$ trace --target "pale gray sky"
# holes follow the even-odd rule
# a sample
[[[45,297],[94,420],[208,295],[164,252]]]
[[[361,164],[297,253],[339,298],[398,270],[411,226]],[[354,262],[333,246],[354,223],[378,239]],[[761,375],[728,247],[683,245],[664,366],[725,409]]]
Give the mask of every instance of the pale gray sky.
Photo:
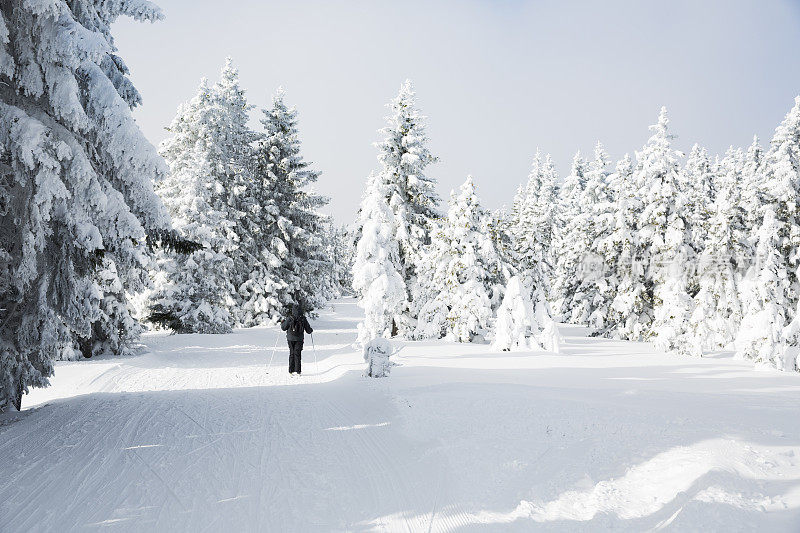
[[[525,180],[536,148],[552,153],[563,176],[576,149],[590,155],[596,140],[602,141],[614,160],[642,146],[662,104],[668,107],[678,149],[687,149],[696,141],[721,154],[730,144],[747,146],[755,133],[766,142],[800,90],[800,4],[797,0],[543,1],[265,1],[157,0],[167,20],[151,25],[122,20],[114,28],[118,45],[145,102],[134,114],[151,142],[160,143],[179,103],[193,96],[201,76],[215,81],[226,56],[233,56],[251,103],[265,107],[277,86],[286,88],[288,102],[297,106],[305,157],[323,172],[317,189],[332,198],[329,210],[340,223],[352,221],[368,173],[378,165],[374,146],[389,102],[405,78],[414,80],[420,107],[427,116],[430,147],[442,161],[430,169],[443,197],[472,173],[484,204],[491,209],[509,203],[518,184]]]

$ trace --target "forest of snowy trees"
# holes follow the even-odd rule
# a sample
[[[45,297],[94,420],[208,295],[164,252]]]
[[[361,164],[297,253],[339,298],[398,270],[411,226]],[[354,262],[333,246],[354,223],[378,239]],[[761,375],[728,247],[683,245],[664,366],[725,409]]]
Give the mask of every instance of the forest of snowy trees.
[[[105,2],[46,0],[9,0],[0,4],[0,410],[18,402],[28,387],[46,386],[55,360],[130,352],[145,327],[167,328],[175,332],[224,333],[234,328],[274,323],[295,303],[312,312],[343,293],[355,293],[366,315],[358,330],[360,344],[391,337],[492,343],[497,349],[559,350],[558,321],[584,325],[598,336],[651,342],[665,351],[697,355],[723,349],[780,370],[795,370],[800,340],[800,212],[800,96],[765,148],[757,141],[715,157],[696,144],[687,156],[675,150],[666,108],[661,110],[648,142],[638,151],[613,164],[600,142],[589,158],[577,153],[568,172],[560,177],[550,156],[537,151],[526,183],[508,194],[511,207],[493,212],[481,206],[478,194],[482,177],[469,178],[443,203],[436,191],[435,162],[411,82],[406,81],[390,104],[374,173],[370,174],[354,225],[338,228],[322,211],[328,200],[313,191],[320,174],[301,155],[297,113],[278,89],[255,131],[248,125],[252,111],[230,58],[214,84],[202,79],[195,95],[179,108],[158,151],[143,137],[130,112],[141,100],[114,45],[109,26],[120,15],[147,22],[161,18],[160,10],[147,1]]]
[[[286,105],[282,91],[277,92],[269,109],[264,109],[259,132],[247,126],[251,109],[231,61],[226,62],[217,84],[201,81],[196,95],[180,108],[169,128],[170,136],[157,151],[143,136],[130,111],[142,102],[115,47],[109,27],[120,15],[147,22],[163,18],[160,10],[148,1],[115,2],[15,0],[0,4],[0,411],[12,404],[19,408],[21,396],[30,387],[46,386],[55,360],[88,357],[98,353],[122,354],[131,351],[146,326],[163,326],[178,332],[228,332],[233,327],[275,322],[295,302],[312,312],[349,285],[348,266],[341,261],[349,247],[345,233],[318,211],[328,200],[312,192],[319,173],[310,169],[300,152],[296,111]]]
[[[536,152],[527,182],[518,189],[510,209],[491,213],[481,207],[472,176],[451,196],[446,214],[439,212],[428,165],[436,161],[427,148],[424,119],[416,106],[410,82],[406,82],[392,104],[384,141],[378,145],[380,167],[369,177],[356,228],[358,237],[352,282],[367,316],[360,329],[362,341],[377,337],[442,338],[465,342],[491,340],[497,348],[558,350],[558,321],[587,326],[597,336],[651,342],[664,351],[700,356],[714,350],[732,349],[741,357],[782,370],[796,370],[800,325],[799,301],[800,225],[796,203],[800,189],[800,96],[776,131],[768,148],[763,149],[756,137],[747,149],[731,148],[722,156],[713,156],[696,144],[687,156],[675,150],[666,109],[662,108],[649,140],[632,158],[627,154],[614,166],[600,142],[590,159],[576,153],[568,174],[560,180],[550,156]]]
[[[147,308],[140,313],[145,319],[178,332],[225,333],[234,327],[274,323],[296,302],[311,312],[339,293],[330,244],[342,238],[318,210],[328,202],[310,189],[320,173],[309,169],[300,152],[295,109],[287,107],[282,89],[276,93],[271,108],[262,110],[262,131],[252,131],[248,125],[250,109],[232,61],[228,59],[216,84],[202,80],[195,96],[181,107],[168,129],[171,136],[161,144],[160,153],[170,167],[170,174],[155,187],[171,215],[175,227],[187,238],[203,245],[190,255],[170,250],[158,250],[153,271],[154,286],[145,299]]]

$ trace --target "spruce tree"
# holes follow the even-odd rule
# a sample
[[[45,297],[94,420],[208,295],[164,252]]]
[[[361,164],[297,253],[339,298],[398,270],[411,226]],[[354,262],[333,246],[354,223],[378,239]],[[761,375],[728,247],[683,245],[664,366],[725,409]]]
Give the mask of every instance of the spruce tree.
[[[161,144],[160,152],[170,166],[171,173],[158,184],[158,192],[172,215],[176,227],[189,238],[202,244],[204,248],[189,254],[180,254],[170,250],[162,250],[157,255],[157,269],[153,274],[155,288],[150,297],[150,321],[178,332],[221,333],[230,331],[235,322],[233,253],[239,244],[235,230],[237,217],[230,207],[230,195],[237,169],[231,167],[231,161],[224,150],[228,123],[225,107],[221,106],[215,90],[203,78],[195,97],[181,107],[168,129],[171,136]]]
[[[359,296],[359,306],[364,309],[365,317],[358,327],[358,341],[362,346],[379,337],[388,338],[396,334],[398,318],[404,309],[407,291],[403,277],[398,243],[395,237],[395,222],[394,215],[386,199],[389,193],[389,187],[380,174],[372,174],[367,184],[367,189],[360,205],[358,227],[362,230],[356,246],[356,252],[353,267],[353,288]]]
[[[599,244],[611,234],[611,225],[612,219],[607,212],[611,200],[608,179],[608,170],[609,158],[600,142],[595,146],[594,159],[588,163],[585,173],[586,181],[580,197],[580,212],[568,225],[577,242],[571,244],[572,250],[576,251],[577,263],[575,274],[574,290],[565,297],[564,303],[567,321],[574,324],[591,325],[594,330],[603,328],[607,314],[607,309],[611,302],[604,297],[608,293],[604,261]]]
[[[749,312],[745,319],[746,330],[741,337],[747,339],[746,331],[754,331],[757,336],[755,342],[750,334],[749,342],[741,342],[739,352],[743,355],[785,370],[796,370],[795,354],[800,329],[798,315],[800,305],[798,271],[800,263],[800,215],[798,211],[797,198],[800,193],[800,95],[794,105],[776,129],[769,148],[762,161],[762,192],[761,199],[764,204],[762,222],[757,234],[756,258],[762,262],[755,283],[751,285],[745,305]],[[757,318],[753,320],[754,311]],[[780,339],[776,340],[779,331]]]
[[[418,292],[417,269],[421,259],[419,253],[430,240],[431,223],[438,215],[439,198],[435,190],[435,180],[427,175],[427,167],[437,161],[427,147],[428,138],[425,132],[425,118],[416,107],[416,98],[411,81],[406,80],[401,86],[398,96],[389,104],[390,114],[387,118],[388,126],[381,131],[386,137],[376,145],[379,151],[378,159],[380,166],[378,172],[386,187],[386,200],[392,211],[394,220],[394,237],[398,243],[401,272],[407,288],[405,309],[396,322],[400,334],[410,333],[414,327],[411,315],[420,307],[412,303]]]
[[[543,158],[537,149],[526,185],[519,189],[512,205],[509,233],[512,263],[528,285],[541,288],[546,297],[550,295],[554,261],[553,250],[557,192],[556,172],[549,154]]]
[[[264,186],[254,177],[254,143],[259,136],[249,127],[250,113],[255,107],[248,103],[244,89],[241,88],[239,74],[231,58],[227,56],[218,81],[213,86],[212,95],[215,112],[207,126],[211,131],[213,142],[208,145],[209,154],[216,180],[225,189],[218,199],[225,204],[218,205],[220,211],[226,213],[235,236],[236,246],[229,248],[228,255],[232,261],[229,278],[234,290],[231,296],[237,305],[232,311],[237,322],[243,321],[240,312],[248,308],[248,303],[238,293],[245,282],[252,279],[251,273],[257,270],[263,261],[261,254],[263,248],[258,240],[260,229],[253,221],[253,211],[258,208],[255,201],[263,200],[259,188]],[[259,279],[263,287],[269,288],[274,281]]]
[[[339,297],[352,294],[352,269],[355,251],[353,244],[350,238],[350,233],[347,227],[343,225],[337,226],[330,222],[327,232],[326,245],[327,255],[331,262],[331,285],[334,297]]]
[[[782,225],[775,215],[775,203],[766,203],[762,211],[762,223],[755,233],[756,247],[756,259],[749,271],[744,282],[752,287],[748,292],[752,296],[743,302],[743,315],[742,326],[736,338],[736,353],[740,357],[780,369],[785,368],[784,354],[786,347],[784,335],[784,327],[789,306],[790,277],[782,252]]]
[[[800,208],[797,200],[800,195],[800,95],[795,100],[795,104],[775,131],[768,152],[764,155],[763,169],[764,173],[763,182],[765,201],[774,205],[776,222],[779,230],[778,239],[779,250],[783,260],[784,267],[789,276],[789,291],[786,295],[789,312],[788,319],[792,319],[800,299],[800,284],[797,274],[800,263]]]
[[[128,303],[125,286],[119,276],[115,262],[105,256],[97,272],[97,282],[103,294],[103,298],[100,304],[100,319],[93,323],[91,342],[83,345],[81,355],[85,357],[100,354],[117,354],[126,355],[135,353],[135,349],[138,345],[139,334],[145,329],[132,315]]]
[[[630,244],[633,240],[630,214],[626,212],[630,201],[632,166],[630,158],[627,154],[617,163],[615,171],[606,175],[604,194],[600,195],[592,214],[596,228],[592,239],[590,252],[597,263],[597,275],[593,277],[596,287],[593,310],[589,318],[589,325],[593,335],[617,335],[616,328],[621,317],[613,310],[618,288],[626,275],[630,276],[631,272],[623,254],[630,251]]]
[[[690,320],[690,346],[694,355],[702,355],[704,351],[723,349],[735,339],[742,319],[742,310],[739,298],[739,275],[737,262],[742,255],[744,230],[740,202],[741,194],[740,190],[743,154],[737,150],[730,149],[719,166],[715,200],[710,210],[710,215],[706,223],[704,244],[698,259],[696,273],[699,290],[694,297],[694,307]]]
[[[609,176],[609,184],[610,196],[614,201],[604,206],[603,219],[609,218],[610,234],[606,237],[598,240],[596,246],[607,272],[602,298],[610,303],[605,317],[597,314],[593,319],[595,331],[614,338],[637,339],[641,334],[642,326],[648,319],[648,293],[644,275],[645,271],[641,256],[641,248],[638,231],[642,209],[642,204],[637,187],[633,180],[633,163],[627,153],[623,159],[618,162],[614,173]]]
[[[322,307],[332,294],[331,262],[325,241],[329,222],[318,210],[328,203],[328,199],[315,193],[313,187],[321,173],[309,169],[310,165],[302,156],[297,124],[297,110],[286,105],[283,90],[279,89],[273,99],[272,107],[263,111],[262,124],[265,132],[257,147],[255,180],[259,185],[251,203],[259,209],[251,222],[250,240],[251,254],[260,268],[243,289],[242,293],[248,303],[260,298],[263,293],[252,288],[271,283],[268,294],[275,295],[247,323],[255,323],[278,319],[281,312],[297,302],[308,311]]]
[[[741,173],[742,182],[740,187],[741,191],[740,203],[743,210],[745,227],[749,232],[754,233],[761,223],[761,207],[763,202],[764,170],[764,156],[763,149],[756,135],[746,152]]]
[[[587,164],[579,153],[575,153],[569,175],[564,179],[558,199],[558,211],[554,247],[556,256],[553,292],[551,296],[557,316],[566,321],[570,320],[572,299],[578,286],[577,270],[587,248],[587,240],[586,229],[580,216],[584,208],[581,202],[586,184],[586,176]]]
[[[142,100],[128,77],[128,69],[116,52],[110,26],[121,15],[148,22],[163,17],[152,3],[140,1],[105,3],[55,0],[8,0],[0,3],[0,159],[0,412],[12,404],[19,407],[22,394],[32,387],[47,386],[54,357],[69,357],[83,347],[89,355],[103,345],[118,351],[137,334],[125,307],[124,292],[141,290],[146,282],[145,264],[147,242],[176,241],[167,212],[153,190],[153,181],[161,179],[168,171],[133,119],[130,110]]]
[[[754,137],[753,141],[745,154],[740,174],[741,182],[738,188],[739,192],[739,208],[740,224],[733,224],[733,230],[738,232],[737,241],[742,243],[740,255],[737,259],[738,283],[739,293],[738,298],[742,306],[743,318],[756,312],[755,307],[758,298],[756,254],[756,237],[758,230],[763,222],[763,207],[767,202],[769,191],[765,191],[763,150],[757,137]],[[742,327],[748,327],[743,321]]]
[[[506,278],[506,271],[491,236],[489,215],[480,205],[471,175],[457,192],[452,191],[448,214],[426,249],[420,272],[425,294],[431,295],[420,310],[416,336],[424,338],[444,336],[462,342],[470,342],[478,336],[484,337],[490,330],[493,313],[493,301],[499,305]]]
[[[690,209],[679,160],[670,143],[674,136],[669,133],[666,108],[661,108],[658,123],[650,128],[654,133],[637,157],[638,163],[633,177],[643,192],[643,203],[642,222],[639,231],[643,246],[643,258],[647,267],[646,273],[648,284],[652,289],[652,311],[653,321],[646,333],[658,347],[666,351],[686,352],[688,348],[687,335],[688,319],[692,309],[692,301],[688,291],[689,264],[695,259],[691,245]]]
[[[683,183],[681,187],[685,192],[686,198],[687,222],[689,229],[689,242],[694,257],[698,257],[702,254],[708,236],[710,221],[715,194],[715,170],[710,158],[706,149],[696,144],[692,147],[681,176]],[[700,289],[697,270],[697,265],[694,261],[689,267],[687,289],[690,295],[695,296]]]

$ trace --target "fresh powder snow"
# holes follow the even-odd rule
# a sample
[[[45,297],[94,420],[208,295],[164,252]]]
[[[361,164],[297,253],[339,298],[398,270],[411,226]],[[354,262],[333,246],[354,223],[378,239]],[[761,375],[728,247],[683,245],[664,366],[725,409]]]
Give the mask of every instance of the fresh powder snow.
[[[287,375],[287,348],[278,327],[239,328],[226,335],[186,335],[144,334],[145,354],[58,362],[51,386],[27,394],[23,411],[0,414],[0,517],[3,530],[112,530],[417,531],[646,530],[791,531],[800,523],[800,423],[795,413],[800,397],[800,379],[793,373],[754,370],[753,363],[735,359],[723,352],[702,358],[662,354],[649,344],[587,337],[585,328],[561,325],[561,354],[538,351],[500,352],[485,344],[392,340],[394,369],[384,380],[365,377],[362,351],[353,347],[362,311],[353,299],[344,299],[313,321],[318,369],[308,363],[314,358],[310,345],[303,354],[308,368],[301,378]],[[271,367],[267,365],[277,338],[278,350]]]

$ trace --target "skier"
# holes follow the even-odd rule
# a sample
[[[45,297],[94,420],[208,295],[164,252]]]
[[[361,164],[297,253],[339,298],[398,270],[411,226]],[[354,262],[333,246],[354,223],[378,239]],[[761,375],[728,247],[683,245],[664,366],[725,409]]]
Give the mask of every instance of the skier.
[[[311,334],[313,331],[299,304],[293,305],[291,315],[286,317],[281,324],[281,329],[287,332],[287,339],[290,353],[289,358],[289,374],[296,372],[299,376],[301,373],[301,353],[303,348],[304,332]]]

